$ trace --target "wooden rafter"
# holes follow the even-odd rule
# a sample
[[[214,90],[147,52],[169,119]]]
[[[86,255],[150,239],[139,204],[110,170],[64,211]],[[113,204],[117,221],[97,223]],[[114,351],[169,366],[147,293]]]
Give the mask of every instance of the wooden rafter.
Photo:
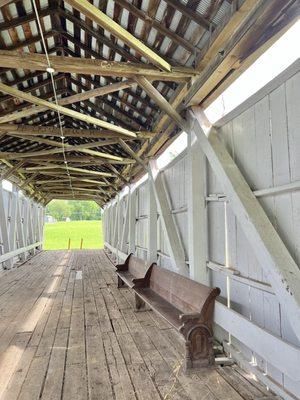
[[[103,87],[97,88],[72,95],[59,100],[58,103],[59,105],[63,106],[82,101],[95,97],[102,96],[106,95],[110,93],[131,87],[136,83],[130,79],[126,81],[108,85]],[[27,117],[47,110],[47,107],[40,106],[36,106],[24,110],[14,115],[9,115],[9,121],[11,121]],[[39,87],[51,83],[50,77],[48,80],[39,83]],[[3,99],[0,98],[0,102],[10,98],[10,96],[3,96]],[[64,74],[63,76],[54,77],[54,80],[65,78]],[[35,87],[31,88],[28,88],[25,92],[31,91],[35,89]]]
[[[116,143],[116,140],[108,139],[104,141],[91,142],[80,144],[75,145],[71,145],[67,143],[61,144],[63,143],[52,140],[29,136],[27,137],[23,135],[19,138],[24,138],[31,141],[55,147],[54,149],[49,149],[31,152],[27,151],[23,153],[19,152],[15,153],[9,152],[1,152],[0,154],[3,159],[12,159],[25,158],[43,155],[59,153],[65,151],[76,151],[85,152],[88,154],[105,159],[117,161],[122,161],[124,158],[107,153],[97,151],[89,150],[89,148],[101,147],[104,143],[105,145],[109,144]]]
[[[3,132],[18,136],[20,135],[29,136],[54,136],[61,137],[61,132],[60,128],[56,128],[51,126],[37,126],[22,124],[0,124],[0,132]],[[63,133],[65,137],[69,137],[92,138],[99,138],[108,139],[121,137],[129,139],[124,135],[106,130],[80,129],[63,128]],[[141,131],[143,132],[137,132],[137,139],[148,139],[153,137],[156,134],[153,132]]]
[[[101,120],[77,112],[41,99],[39,98],[23,92],[19,90],[6,85],[0,82],[0,91],[11,95],[15,97],[20,98],[30,103],[42,106],[72,117],[101,127],[107,129],[123,134],[127,136],[136,137],[135,133]],[[8,116],[0,118],[0,122],[7,122],[10,120]]]
[[[161,94],[145,77],[135,77],[136,81],[157,104],[160,108],[168,114],[183,130],[187,130],[187,124],[186,122],[180,115],[176,110]]]
[[[136,75],[146,76],[150,80],[155,80],[175,82],[179,81],[189,82],[191,78],[197,76],[198,72],[192,68],[184,67],[172,67],[171,71],[160,71],[146,64],[139,64],[111,61],[106,61],[95,59],[55,56],[49,56],[50,61],[52,66],[56,72],[62,72],[80,74],[96,75],[114,77],[133,77]],[[45,56],[41,54],[32,54],[22,53],[4,50],[0,50],[0,67],[8,68],[15,68],[17,64],[19,68],[46,71],[48,64]]]

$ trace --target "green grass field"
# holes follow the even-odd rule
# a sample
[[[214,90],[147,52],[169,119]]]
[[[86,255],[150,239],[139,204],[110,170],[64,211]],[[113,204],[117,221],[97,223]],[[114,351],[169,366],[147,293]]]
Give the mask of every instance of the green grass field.
[[[89,249],[102,248],[103,244],[102,221],[72,221],[68,222],[64,222],[46,223],[44,233],[44,244],[43,248],[46,250],[68,249],[68,240],[71,239],[71,249],[76,249],[80,248],[81,237],[83,240],[83,249]]]

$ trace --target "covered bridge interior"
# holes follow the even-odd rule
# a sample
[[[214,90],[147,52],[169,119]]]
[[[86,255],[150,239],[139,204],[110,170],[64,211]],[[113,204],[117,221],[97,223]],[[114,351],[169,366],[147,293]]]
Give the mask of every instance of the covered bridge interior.
[[[246,100],[212,124],[205,110],[299,19],[300,0],[58,0],[0,0],[0,369],[0,400],[61,399],[134,399],[237,400],[300,399],[300,67],[299,59]],[[95,200],[101,208],[105,242],[104,250],[76,251],[42,251],[45,206],[53,199]],[[187,136],[187,147],[166,166],[160,169],[157,159],[183,131]],[[5,190],[1,184],[5,180],[12,182],[12,191]],[[220,295],[214,300],[213,288],[220,288]]]

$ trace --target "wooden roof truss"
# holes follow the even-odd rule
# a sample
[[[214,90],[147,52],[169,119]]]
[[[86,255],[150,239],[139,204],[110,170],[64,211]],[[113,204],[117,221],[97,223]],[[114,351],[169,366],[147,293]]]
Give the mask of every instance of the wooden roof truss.
[[[93,199],[101,205],[110,200],[120,189],[138,176],[148,159],[160,153],[180,131],[189,129],[185,116],[189,105],[208,105],[249,65],[293,23],[299,14],[299,0],[275,0],[271,2],[248,0],[239,1],[231,0],[149,0],[146,7],[140,0],[64,0],[41,0],[36,4],[51,65],[58,103],[56,104],[51,75],[47,70],[49,63],[46,56],[32,3],[26,0],[20,1],[0,0],[0,179],[10,179],[29,195],[44,204],[55,198]]]

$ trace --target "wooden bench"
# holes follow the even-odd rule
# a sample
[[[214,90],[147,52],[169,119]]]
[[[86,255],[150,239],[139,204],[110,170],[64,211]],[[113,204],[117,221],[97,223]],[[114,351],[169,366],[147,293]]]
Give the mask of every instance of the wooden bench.
[[[147,304],[165,319],[177,330],[181,333],[185,341],[186,351],[185,368],[186,372],[197,370],[201,368],[210,366],[214,364],[212,321],[215,298],[220,294],[220,288],[210,288],[197,282],[166,269],[153,265],[146,275],[144,279],[138,281],[134,288],[136,296],[136,308],[140,310]]]
[[[124,287],[124,283],[131,288],[133,288],[139,282],[143,281],[147,273],[152,267],[155,264],[150,264],[143,260],[136,257],[131,253],[127,258],[124,264],[116,265],[116,270],[118,277],[118,288]]]

